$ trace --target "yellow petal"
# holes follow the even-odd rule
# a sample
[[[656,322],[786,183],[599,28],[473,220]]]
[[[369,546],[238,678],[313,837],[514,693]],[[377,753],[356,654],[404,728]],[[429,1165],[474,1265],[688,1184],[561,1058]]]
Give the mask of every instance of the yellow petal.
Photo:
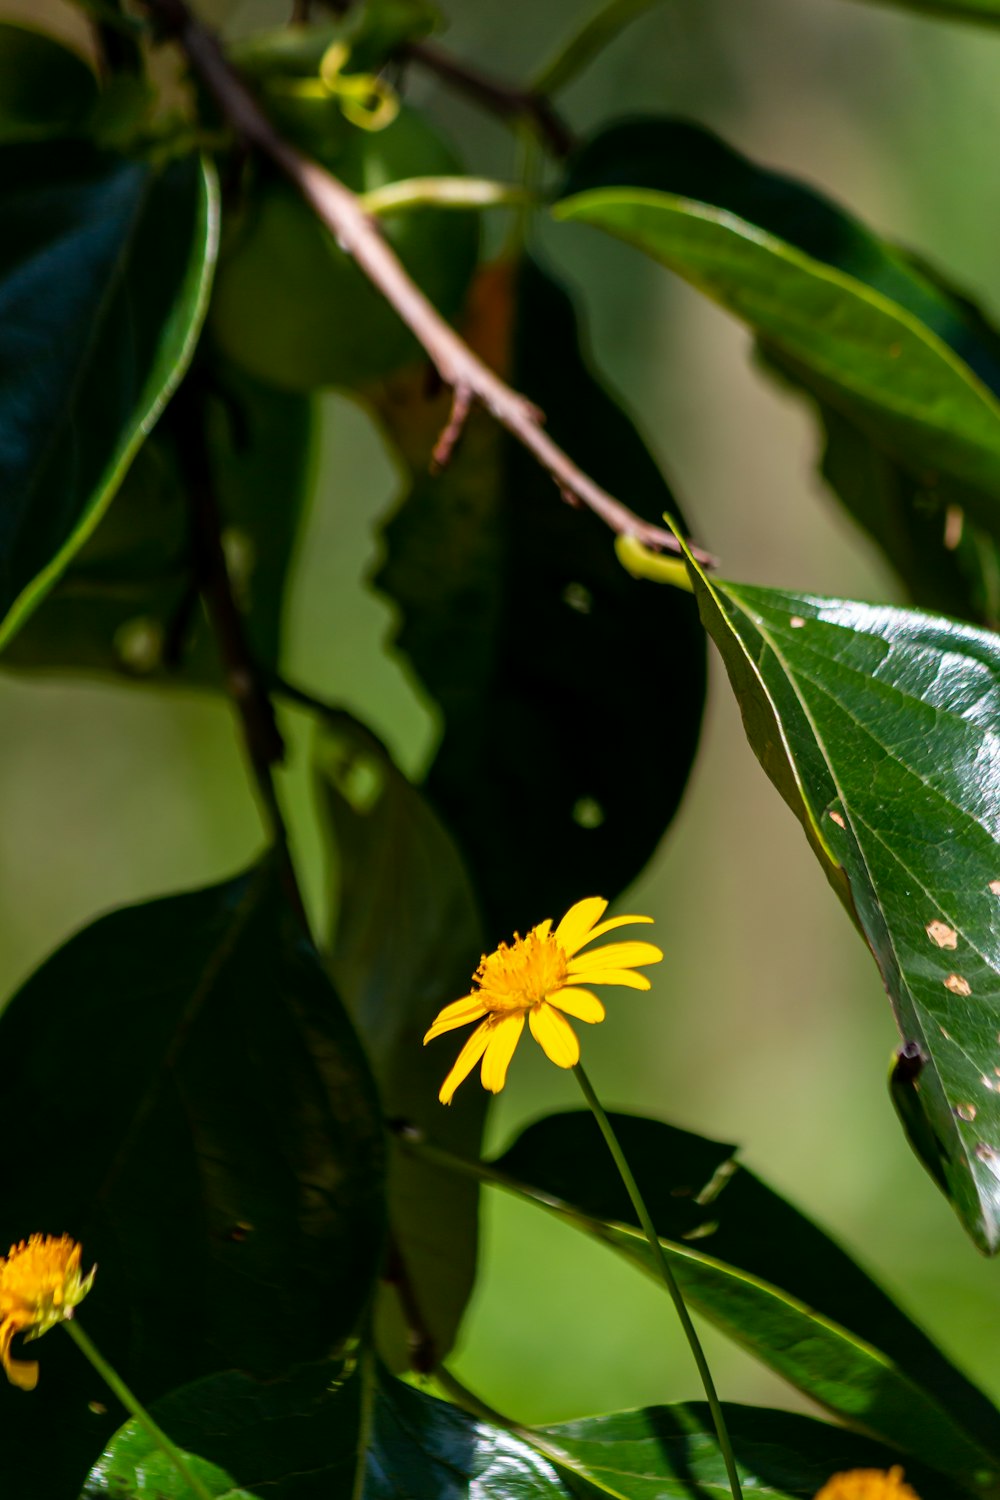
[[[423,1038],[424,1044],[447,1031],[469,1023],[473,1020],[488,1013],[480,993],[476,992],[449,1004],[442,1009]]]
[[[481,1075],[483,1086],[490,1092],[497,1093],[503,1089],[508,1068],[522,1031],[524,1022],[524,1012],[517,1012],[506,1016],[493,1024],[492,1033],[484,1056]]]
[[[598,985],[617,985],[643,991],[648,991],[652,987],[649,978],[640,972],[633,970],[598,969],[567,973],[567,980],[572,986],[581,985],[585,986]]]
[[[569,973],[585,969],[590,972],[605,968],[622,969],[659,962],[663,959],[663,951],[651,943],[636,941],[609,944],[569,960],[567,967]]]
[[[607,907],[608,902],[599,896],[585,899],[573,905],[561,920],[553,936],[567,955],[571,955],[590,940],[591,930],[603,914]]]
[[[578,1039],[570,1025],[559,1012],[545,1002],[529,1013],[529,1021],[532,1034],[550,1060],[558,1066],[564,1068],[572,1068],[579,1060],[580,1052]]]
[[[533,930],[539,938],[546,938],[551,929],[552,925],[552,919],[547,919],[536,926]]]
[[[468,1075],[479,1060],[486,1048],[490,1039],[491,1027],[489,1021],[484,1021],[467,1040],[445,1080],[439,1092],[440,1103],[450,1104],[456,1089]]]
[[[37,1386],[39,1370],[38,1363],[14,1360],[10,1354],[10,1346],[12,1338],[18,1327],[13,1321],[7,1320],[0,1324],[0,1361],[10,1383],[24,1390],[33,1390]]]
[[[593,941],[611,931],[622,926],[634,924],[649,924],[654,921],[653,917],[633,914],[610,918],[594,927],[588,937],[587,942]]]
[[[548,1003],[584,1022],[593,1023],[601,1022],[605,1017],[605,1009],[601,1001],[587,990],[572,987],[568,987],[551,993],[547,997]]]

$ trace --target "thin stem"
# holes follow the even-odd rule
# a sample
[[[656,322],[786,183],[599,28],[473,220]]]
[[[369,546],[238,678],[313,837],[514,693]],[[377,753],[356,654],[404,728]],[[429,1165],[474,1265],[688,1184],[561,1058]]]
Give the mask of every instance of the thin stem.
[[[372,216],[379,216],[429,207],[442,209],[465,210],[518,206],[538,201],[517,183],[506,183],[494,180],[459,176],[428,176],[403,179],[388,183],[359,195],[364,210]]]
[[[154,1420],[114,1369],[103,1357],[75,1319],[67,1319],[62,1324],[85,1357],[118,1399],[166,1456],[192,1493],[201,1500],[215,1499],[190,1468],[183,1454]]]
[[[532,91],[544,97],[556,92],[569,84],[602,52],[617,33],[650,8],[660,0],[607,0],[604,4],[538,73],[532,83]]]
[[[570,153],[575,143],[570,130],[543,92],[532,88],[526,89],[512,85],[464,62],[430,41],[410,42],[403,50],[403,55],[419,63],[454,88],[506,120],[524,121],[555,157],[563,158]]]
[[[314,214],[415,335],[446,386],[462,391],[486,410],[546,468],[563,497],[591,509],[614,533],[632,535],[654,549],[680,554],[681,545],[670,531],[643,519],[596,483],[548,435],[537,407],[498,376],[441,315],[409,275],[356,194],[316,162],[303,155],[278,134],[252,94],[226,58],[215,36],[197,20],[184,0],[145,0],[146,8],[181,45],[192,66],[236,133],[270,160],[296,188]],[[692,545],[690,554],[705,567],[713,567],[716,559]]]
[[[676,1310],[700,1375],[725,1463],[733,1500],[742,1500],[742,1492],[726,1424],[709,1366],[683,1297],[639,1188],[614,1130],[581,1064],[577,1062],[573,1071],[613,1158],[649,1244],[655,1263]]]

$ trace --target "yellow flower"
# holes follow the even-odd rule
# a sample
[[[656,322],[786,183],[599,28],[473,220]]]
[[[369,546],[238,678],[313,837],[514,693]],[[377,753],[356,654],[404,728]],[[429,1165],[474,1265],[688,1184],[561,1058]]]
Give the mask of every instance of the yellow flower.
[[[653,944],[636,941],[613,943],[581,956],[580,950],[600,936],[623,925],[652,922],[651,917],[628,915],[600,921],[608,902],[595,896],[576,903],[553,930],[549,919],[488,955],[484,955],[474,977],[472,993],[444,1007],[424,1037],[424,1044],[445,1032],[484,1017],[463,1048],[440,1090],[441,1103],[450,1103],[457,1088],[482,1057],[481,1077],[484,1088],[496,1094],[502,1087],[527,1014],[531,1032],[551,1061],[563,1068],[575,1067],[580,1055],[578,1040],[565,1015],[590,1023],[602,1022],[606,1013],[600,1000],[583,986],[610,984],[648,991],[651,981],[635,967],[661,961],[664,954]]]
[[[95,1265],[85,1278],[80,1275],[81,1246],[66,1235],[59,1237],[34,1234],[28,1240],[12,1247],[6,1258],[0,1258],[0,1360],[10,1382],[26,1390],[33,1390],[38,1381],[38,1363],[15,1361],[9,1352],[14,1334],[23,1334],[26,1340],[37,1339],[61,1321],[72,1318],[74,1309],[90,1291],[96,1271]]]
[[[904,1480],[904,1470],[898,1466],[893,1466],[890,1470],[858,1469],[833,1475],[818,1492],[813,1500],[919,1500],[917,1494]]]

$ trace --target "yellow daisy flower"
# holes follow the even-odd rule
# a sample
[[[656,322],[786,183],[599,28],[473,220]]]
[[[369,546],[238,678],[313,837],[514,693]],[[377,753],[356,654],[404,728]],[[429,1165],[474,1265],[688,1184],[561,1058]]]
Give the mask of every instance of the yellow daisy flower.
[[[9,1352],[14,1334],[23,1334],[26,1341],[38,1338],[60,1322],[72,1318],[74,1309],[90,1291],[96,1271],[96,1266],[83,1278],[80,1273],[81,1246],[68,1236],[57,1237],[34,1234],[28,1240],[12,1247],[6,1258],[0,1258],[0,1360],[10,1382],[25,1390],[34,1390],[38,1379],[38,1363],[13,1360]]]
[[[579,1042],[565,1015],[590,1023],[600,1023],[606,1014],[601,1001],[584,986],[609,984],[648,991],[651,982],[635,968],[663,960],[662,950],[648,942],[631,941],[609,944],[583,955],[579,950],[613,929],[629,924],[652,922],[648,916],[627,915],[600,921],[609,903],[595,896],[575,903],[552,932],[552,920],[547,920],[481,959],[470,994],[444,1007],[424,1036],[424,1044],[445,1032],[485,1017],[464,1046],[438,1094],[442,1103],[449,1105],[457,1088],[481,1058],[482,1086],[495,1093],[501,1090],[527,1015],[532,1035],[555,1065],[572,1069],[580,1059]]]
[[[871,1469],[857,1469],[833,1475],[818,1492],[813,1500],[919,1500],[917,1494],[904,1480],[904,1470],[899,1466],[894,1466],[887,1471]]]

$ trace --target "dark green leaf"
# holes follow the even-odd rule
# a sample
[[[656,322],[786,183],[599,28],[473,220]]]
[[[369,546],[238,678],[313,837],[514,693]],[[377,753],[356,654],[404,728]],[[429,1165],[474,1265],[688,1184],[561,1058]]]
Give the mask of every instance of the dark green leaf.
[[[616,561],[609,532],[591,513],[562,504],[547,474],[483,412],[472,412],[460,446],[443,475],[428,477],[427,459],[448,415],[448,396],[430,400],[423,372],[385,387],[378,408],[409,469],[409,494],[386,530],[388,557],[376,581],[403,611],[398,643],[444,716],[444,734],[426,785],[430,796],[458,837],[474,876],[489,932],[499,937],[562,912],[585,894],[614,896],[633,880],[655,848],[680,799],[697,741],[704,691],[704,649],[690,600],[681,592],[631,581]],[[545,411],[551,436],[568,445],[580,466],[654,520],[671,503],[668,488],[627,417],[597,385],[579,354],[573,310],[562,291],[536,267],[500,265],[484,273],[474,298],[472,336],[487,358]]]
[[[844,1420],[948,1473],[969,1475],[991,1468],[990,1453],[1000,1453],[1000,1416],[992,1405],[941,1353],[873,1281],[824,1232],[733,1160],[733,1149],[647,1119],[615,1115],[614,1126],[688,1300],[736,1342]],[[590,1114],[577,1112],[550,1117],[527,1129],[489,1169],[500,1184],[528,1196],[616,1248],[655,1276],[656,1270],[625,1191]]]
[[[141,162],[102,154],[79,142],[62,141],[2,148],[0,155],[0,214],[6,227],[0,250],[0,626],[0,646],[12,637],[95,527],[135,455],[187,366],[203,315],[217,238],[216,194],[212,169],[190,156],[159,170]]]
[[[25,1125],[5,1132],[0,1147],[0,1242],[7,1244],[35,1230],[72,1233],[101,1268],[81,1320],[103,1352],[144,1400],[207,1372],[234,1366],[273,1377],[297,1361],[319,1357],[353,1329],[378,1270],[383,1228],[380,1109],[355,1034],[315,953],[302,937],[269,864],[249,876],[214,888],[117,911],[78,934],[31,978],[0,1018],[0,1049],[12,1060],[4,1096],[9,1119]],[[0,1386],[4,1478],[13,1493],[62,1500],[73,1481],[78,1484],[117,1420],[89,1412],[87,1400],[108,1401],[97,1377],[81,1378],[81,1357],[69,1340],[53,1334],[40,1347],[41,1379],[29,1403],[17,1389]]]
[[[0,25],[0,143],[35,140],[62,135],[82,126],[97,100],[97,81],[92,71],[81,57],[44,32],[3,21]]]
[[[193,565],[189,508],[178,467],[177,450],[169,416],[138,454],[103,520],[3,655],[4,665],[31,669],[68,667],[164,681],[184,680],[215,684],[219,680],[218,654],[199,603]],[[310,475],[312,412],[309,399],[262,385],[231,366],[217,371],[218,383],[206,393],[206,435],[217,500],[224,525],[223,538],[236,598],[245,611],[247,633],[256,661],[274,670],[278,666],[285,578]]]
[[[573,1493],[561,1480],[556,1468],[527,1441],[529,1434],[517,1435],[470,1416],[453,1406],[396,1381],[382,1381],[375,1407],[373,1438],[370,1448],[362,1500],[566,1500]]]
[[[444,1145],[477,1154],[488,1099],[482,1090],[467,1090],[448,1111],[436,1099],[444,1068],[440,1056],[421,1047],[423,1035],[442,1004],[466,992],[483,947],[481,928],[469,879],[452,840],[419,791],[403,777],[379,743],[346,714],[330,713],[323,723],[316,760],[320,794],[331,836],[337,888],[332,973],[368,1050],[387,1114],[432,1128]],[[425,1323],[434,1338],[434,1351],[421,1351],[430,1364],[448,1353],[473,1284],[476,1259],[478,1188],[474,1182],[397,1152],[390,1161],[389,1188],[390,1221]],[[395,1367],[408,1368],[411,1357],[397,1314],[383,1329],[383,1350]],[[391,1327],[395,1350],[387,1344]]]
[[[332,1360],[298,1368],[279,1379],[262,1384],[237,1371],[211,1376],[184,1387],[157,1402],[153,1413],[158,1423],[188,1456],[189,1465],[213,1495],[238,1500],[250,1491],[273,1500],[337,1500],[351,1496],[358,1463],[361,1422],[361,1376],[341,1362]],[[132,1421],[118,1431],[88,1477],[81,1500],[193,1500],[192,1492],[142,1428]]]
[[[1000,1243],[1000,853],[1000,637],[924,614],[706,580],[694,571],[699,607],[725,661],[751,744],[768,774],[801,821],[818,859],[872,949],[905,1040],[917,1044],[926,1065],[914,1084],[939,1147],[948,1194],[979,1247],[992,1254]]]
[[[962,488],[919,481],[882,450],[847,417],[817,397],[813,402],[825,441],[820,473],[848,511],[878,544],[917,605],[941,613],[964,618],[995,628],[1000,622],[1000,545],[966,516]],[[782,374],[780,361],[765,356],[764,367]],[[796,381],[790,381],[792,389],[803,390]]]
[[[570,178],[572,197],[556,206],[556,217],[595,224],[645,249],[745,322],[780,356],[782,365],[817,396],[844,413],[924,486],[943,476],[964,486],[974,517],[1000,538],[1000,362],[966,307],[910,259],[821,196],[787,178],[762,171],[709,134],[685,123],[653,118],[614,127],[587,147]]]

